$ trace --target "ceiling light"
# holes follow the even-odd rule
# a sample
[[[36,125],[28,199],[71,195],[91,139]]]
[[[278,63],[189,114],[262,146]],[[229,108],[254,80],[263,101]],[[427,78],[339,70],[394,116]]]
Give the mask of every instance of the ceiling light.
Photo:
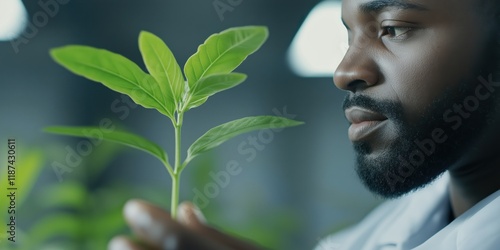
[[[22,33],[27,23],[27,13],[21,0],[0,0],[0,41],[4,41],[13,39],[20,35],[21,31]]]
[[[348,47],[347,40],[347,32],[341,21],[341,1],[323,1],[314,7],[307,17],[294,38],[288,51],[288,62],[293,72],[302,77],[332,77],[333,73],[341,61]]]

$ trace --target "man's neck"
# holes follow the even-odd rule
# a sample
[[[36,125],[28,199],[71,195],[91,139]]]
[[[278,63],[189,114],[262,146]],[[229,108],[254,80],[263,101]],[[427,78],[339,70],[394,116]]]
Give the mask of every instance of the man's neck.
[[[450,184],[449,186],[451,207],[455,218],[459,216],[485,198],[500,189],[500,159],[494,159],[494,160],[461,167],[449,171],[450,173]]]

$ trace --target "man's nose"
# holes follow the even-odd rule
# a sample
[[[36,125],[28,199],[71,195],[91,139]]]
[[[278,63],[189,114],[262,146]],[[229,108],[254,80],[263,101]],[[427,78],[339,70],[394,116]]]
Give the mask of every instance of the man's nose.
[[[337,88],[355,93],[362,90],[377,84],[379,80],[379,69],[372,56],[370,51],[368,49],[361,47],[357,47],[351,46],[344,57],[334,74],[333,81]]]

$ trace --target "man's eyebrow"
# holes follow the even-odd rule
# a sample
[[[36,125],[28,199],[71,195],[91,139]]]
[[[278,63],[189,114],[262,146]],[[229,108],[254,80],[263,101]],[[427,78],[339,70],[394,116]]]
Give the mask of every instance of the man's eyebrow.
[[[411,3],[405,0],[375,0],[365,3],[361,4],[359,7],[360,11],[367,13],[375,12],[377,13],[385,9],[390,8],[394,8],[408,10],[406,9],[423,11],[428,10],[425,6],[419,4],[413,3]]]

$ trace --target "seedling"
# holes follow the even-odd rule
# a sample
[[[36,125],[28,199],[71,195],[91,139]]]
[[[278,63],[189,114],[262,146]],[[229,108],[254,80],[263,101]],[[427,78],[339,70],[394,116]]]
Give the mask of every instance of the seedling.
[[[260,48],[268,36],[268,28],[260,26],[245,26],[232,28],[210,36],[187,61],[184,67],[184,76],[169,47],[159,38],[150,32],[142,31],[139,36],[139,48],[149,74],[127,58],[109,51],[86,46],[72,45],[53,49],[49,52],[55,61],[72,72],[96,82],[98,82],[115,91],[129,96],[134,102],[146,108],[153,108],[169,118],[173,125],[175,136],[175,152],[173,166],[169,161],[167,153],[157,144],[130,132],[92,127],[49,127],[44,131],[58,134],[107,140],[127,145],[147,152],[158,158],[165,166],[172,179],[171,214],[176,217],[179,197],[180,174],[196,156],[207,151],[240,134],[260,129],[289,127],[303,124],[301,122],[275,116],[262,116],[248,117],[228,122],[210,129],[200,137],[189,147],[185,159],[181,160],[181,134],[184,114],[189,110],[200,106],[211,96],[219,92],[236,86],[246,79],[246,74],[232,72],[249,56]],[[99,133],[91,133],[87,131],[99,131]]]

